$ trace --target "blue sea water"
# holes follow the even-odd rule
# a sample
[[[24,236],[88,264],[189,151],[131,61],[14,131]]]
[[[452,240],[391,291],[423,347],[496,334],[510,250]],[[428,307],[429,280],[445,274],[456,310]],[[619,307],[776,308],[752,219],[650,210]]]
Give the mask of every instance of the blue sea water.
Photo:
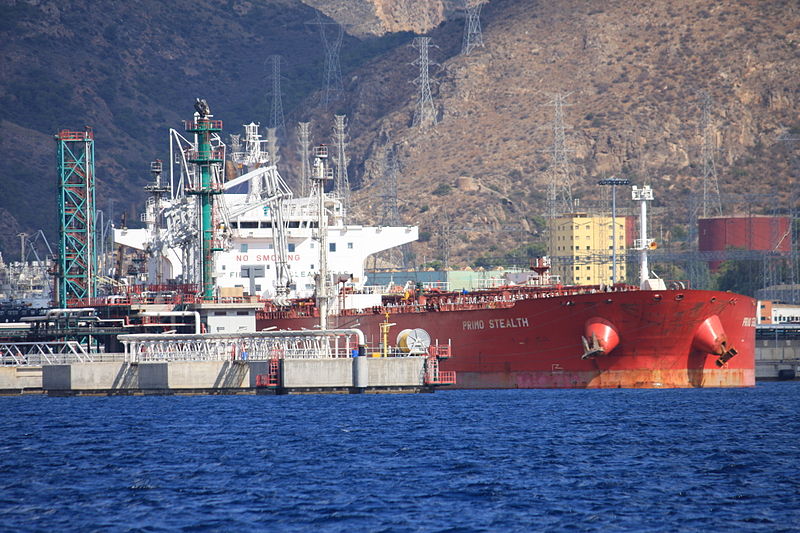
[[[52,398],[36,396],[0,397],[0,531],[254,531],[800,531],[800,383],[763,383],[752,389],[443,391],[424,395],[115,397]]]

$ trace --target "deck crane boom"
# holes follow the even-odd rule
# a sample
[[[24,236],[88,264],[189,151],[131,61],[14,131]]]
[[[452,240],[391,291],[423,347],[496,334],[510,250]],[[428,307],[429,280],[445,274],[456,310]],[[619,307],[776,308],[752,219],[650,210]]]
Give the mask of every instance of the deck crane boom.
[[[244,151],[240,154],[234,154],[235,159],[250,168],[256,168],[224,184],[223,188],[227,190],[246,182],[250,184],[248,202],[238,209],[231,210],[228,214],[230,218],[234,219],[248,211],[264,206],[268,206],[272,219],[272,234],[275,253],[276,281],[274,304],[281,306],[289,305],[289,295],[292,278],[288,263],[288,224],[286,218],[286,204],[294,195],[280,175],[275,165],[258,166],[269,162],[267,153],[260,145],[267,141],[262,141],[257,131],[258,125],[252,123],[245,126]]]

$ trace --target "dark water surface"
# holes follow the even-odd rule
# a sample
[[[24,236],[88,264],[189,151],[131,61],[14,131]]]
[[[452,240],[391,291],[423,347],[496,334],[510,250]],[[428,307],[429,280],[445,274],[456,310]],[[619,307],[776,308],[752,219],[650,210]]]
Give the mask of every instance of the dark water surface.
[[[123,397],[54,398],[31,396],[0,398],[0,530],[83,531],[103,530],[298,531],[796,531],[800,529],[800,383],[764,383],[752,389],[451,391],[430,395]]]

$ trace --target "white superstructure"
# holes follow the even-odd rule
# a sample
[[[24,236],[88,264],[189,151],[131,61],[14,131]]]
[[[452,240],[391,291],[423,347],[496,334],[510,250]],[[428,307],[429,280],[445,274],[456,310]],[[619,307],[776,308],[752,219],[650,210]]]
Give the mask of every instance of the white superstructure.
[[[214,217],[220,250],[214,254],[214,273],[217,296],[255,296],[271,300],[277,296],[278,278],[277,274],[285,260],[290,282],[288,298],[311,297],[315,292],[315,278],[319,271],[319,208],[316,193],[304,198],[294,198],[282,192],[280,200],[276,201],[276,191],[286,187],[274,166],[268,166],[255,123],[245,126],[244,152],[235,151],[231,158],[245,173],[220,184],[219,211]],[[147,283],[156,283],[157,278],[195,284],[199,225],[196,197],[181,192],[191,189],[195,174],[191,166],[183,163],[180,180],[170,179],[171,193],[160,198],[150,197],[142,218],[147,227],[139,229],[114,229],[115,243],[146,252],[148,257]],[[365,284],[364,264],[370,255],[417,240],[418,227],[374,227],[345,224],[343,202],[331,195],[326,195],[324,203],[327,223],[328,265],[331,287],[351,287],[358,292]],[[181,137],[178,150],[191,150],[191,142]],[[276,253],[276,243],[285,243],[285,254]],[[284,229],[276,235],[277,220],[282,220]],[[163,220],[163,228],[155,226]],[[172,130],[171,139],[177,136]],[[270,187],[271,182],[279,185]]]

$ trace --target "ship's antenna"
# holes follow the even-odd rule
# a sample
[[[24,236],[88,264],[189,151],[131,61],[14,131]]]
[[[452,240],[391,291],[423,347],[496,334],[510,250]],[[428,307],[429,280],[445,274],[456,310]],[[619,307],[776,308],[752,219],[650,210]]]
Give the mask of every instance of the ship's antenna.
[[[271,64],[272,96],[271,107],[271,113],[269,127],[274,128],[281,133],[285,133],[285,123],[282,102],[281,79],[281,69],[282,55],[270,55],[268,60]]]
[[[437,113],[433,102],[430,85],[429,71],[431,63],[429,56],[429,50],[432,46],[430,37],[416,37],[412,42],[411,46],[419,51],[419,58],[411,64],[419,66],[419,73],[414,83],[418,86],[420,91],[416,107],[413,124],[416,128],[424,129],[437,123]]]
[[[148,227],[151,233],[151,239],[152,245],[150,249],[151,263],[152,267],[155,271],[155,282],[160,285],[163,281],[163,249],[165,244],[161,232],[161,228],[163,224],[163,200],[169,193],[169,186],[162,183],[162,174],[163,168],[162,161],[158,159],[150,163],[150,170],[153,180],[151,184],[145,186],[145,190],[152,194],[152,203],[148,202],[148,209],[146,215]]]
[[[653,247],[655,243],[654,240],[647,237],[647,202],[653,200],[653,192],[649,185],[644,185],[641,189],[636,186],[632,186],[632,200],[640,202],[640,238],[634,241],[634,248],[640,250],[640,286],[642,289],[646,288],[647,281],[650,280],[647,251]]]
[[[477,47],[484,47],[480,19],[480,12],[483,5],[475,0],[464,0],[464,10],[466,15],[466,19],[463,37],[461,55],[468,55]]]
[[[301,197],[306,197],[310,192],[310,181],[311,177],[310,166],[310,122],[298,122],[298,139],[299,145],[298,150],[298,154],[300,158],[300,185]]]
[[[318,25],[325,55],[324,74],[324,79],[321,97],[321,103],[326,111],[330,104],[341,96],[343,89],[340,62],[340,51],[343,40],[343,27],[339,23],[332,21],[324,21],[320,12],[317,12],[315,21],[308,23]],[[329,31],[325,28],[329,26],[333,26],[332,30],[329,35]]]
[[[716,150],[715,133],[712,122],[712,115],[713,101],[709,93],[701,90],[700,95],[702,102],[702,114],[701,123],[703,168],[702,183],[703,190],[702,201],[702,214],[705,219],[711,209],[718,215],[722,215],[722,210],[718,180],[715,162],[715,154]]]
[[[347,166],[349,162],[346,153],[346,115],[335,115],[335,121],[333,134],[337,152],[335,161],[336,169],[335,187],[337,194],[341,200],[343,207],[342,220],[345,224],[346,216],[349,211],[350,205],[350,185],[347,170]]]
[[[320,250],[319,259],[320,263],[316,289],[317,303],[320,316],[320,327],[322,331],[327,329],[328,308],[330,296],[327,262],[328,249],[327,220],[327,214],[325,208],[325,182],[331,179],[332,175],[327,165],[328,155],[326,146],[322,145],[315,148],[314,175],[318,196],[318,239]]]

